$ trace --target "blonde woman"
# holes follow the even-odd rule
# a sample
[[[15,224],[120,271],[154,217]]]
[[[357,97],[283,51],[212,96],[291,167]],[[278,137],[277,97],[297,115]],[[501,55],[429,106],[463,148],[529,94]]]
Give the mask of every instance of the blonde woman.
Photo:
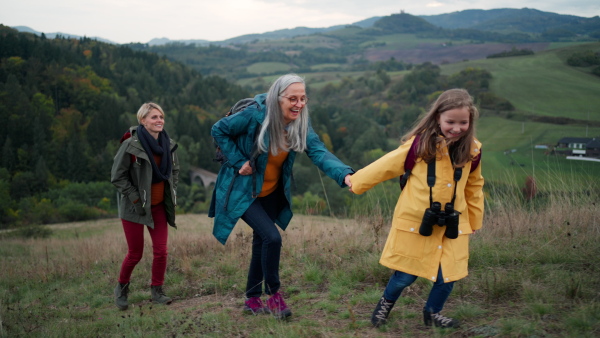
[[[175,227],[176,192],[179,175],[179,162],[176,154],[177,144],[170,138],[164,129],[165,117],[164,111],[158,104],[150,102],[142,104],[137,114],[139,125],[131,127],[122,139],[122,143],[115,157],[111,173],[111,181],[118,191],[118,209],[129,250],[122,263],[118,282],[114,290],[115,304],[120,310],[128,309],[128,294],[132,272],[142,258],[144,243],[144,230],[148,229],[152,241],[153,253],[151,291],[153,303],[170,304],[172,299],[166,296],[163,289],[167,260],[168,225]]]

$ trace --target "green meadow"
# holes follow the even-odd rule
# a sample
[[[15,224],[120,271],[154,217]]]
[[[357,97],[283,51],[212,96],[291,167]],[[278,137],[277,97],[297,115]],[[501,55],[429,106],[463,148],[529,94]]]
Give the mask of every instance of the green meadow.
[[[287,64],[279,62],[259,62],[247,67],[247,71],[251,74],[260,74],[277,71],[278,72],[285,73],[291,71],[291,66]]]
[[[151,304],[150,297],[151,243],[147,235],[145,255],[133,274],[128,309],[120,312],[114,304],[112,292],[127,248],[119,219],[111,219],[50,225],[52,235],[47,238],[20,238],[18,231],[0,233],[0,337],[266,337],[597,337],[600,332],[600,305],[597,288],[600,278],[599,254],[600,224],[599,181],[589,181],[587,192],[574,189],[575,175],[564,181],[552,180],[552,185],[534,201],[527,201],[520,192],[520,184],[507,172],[502,186],[492,185],[488,193],[483,228],[470,238],[469,276],[458,282],[442,313],[461,321],[460,328],[445,330],[423,326],[421,312],[431,287],[430,281],[421,278],[405,290],[391,312],[387,325],[375,329],[370,322],[371,314],[391,274],[390,270],[377,263],[390,227],[389,223],[398,188],[383,184],[365,195],[348,197],[357,213],[351,218],[296,215],[283,237],[281,268],[282,290],[293,313],[289,320],[279,321],[268,315],[255,316],[243,315],[244,289],[252,239],[250,228],[241,221],[224,247],[211,234],[212,220],[201,214],[178,215],[178,229],[169,231],[169,254],[165,290],[174,300],[168,307]]]
[[[385,43],[385,45],[381,47],[384,50],[410,50],[421,47],[425,44],[437,45],[448,44],[450,40],[442,38],[421,38],[414,34],[393,34],[391,35],[385,35],[376,38],[375,42],[370,41],[364,44],[364,45],[380,43]],[[462,45],[472,43],[472,42],[464,40],[459,40],[457,41],[452,41],[451,45]]]
[[[585,121],[600,121],[600,78],[589,73],[589,70],[568,66],[565,62],[565,56],[574,51],[590,49],[600,52],[600,43],[590,43],[573,46],[548,50],[529,56],[498,58],[477,60],[441,66],[443,74],[450,75],[469,67],[486,69],[491,72],[493,77],[490,88],[496,95],[506,98],[516,107],[516,113],[557,117],[565,117]],[[596,136],[600,135],[596,130]]]
[[[342,197],[348,210],[343,218],[310,215],[319,206],[295,205],[295,216],[283,236],[281,267],[282,291],[294,315],[287,321],[279,321],[268,315],[250,316],[242,314],[246,276],[251,253],[252,230],[241,220],[224,246],[212,236],[212,220],[205,214],[178,214],[177,229],[169,229],[169,253],[165,292],[175,300],[167,307],[150,302],[152,249],[150,238],[146,236],[144,257],[133,273],[129,309],[120,312],[114,304],[113,291],[127,247],[120,220],[112,216],[92,221],[14,228],[0,231],[0,337],[591,337],[600,337],[600,260],[600,162],[579,161],[552,154],[552,147],[563,137],[600,137],[600,78],[591,74],[591,69],[570,67],[564,62],[573,52],[591,50],[600,53],[600,43],[550,43],[546,50],[527,56],[475,60],[441,65],[441,73],[448,76],[469,68],[483,68],[491,72],[490,91],[514,104],[515,111],[482,111],[477,125],[478,139],[482,141],[486,204],[483,228],[470,236],[469,276],[458,282],[442,313],[461,321],[460,328],[446,330],[423,326],[421,312],[432,283],[422,278],[405,290],[391,312],[387,325],[374,329],[369,320],[392,272],[378,263],[391,223],[391,217],[400,191],[396,180],[385,182],[360,197],[348,193]],[[375,71],[346,71],[341,63],[311,65],[312,73],[305,73],[309,91],[370,75]],[[246,68],[254,76],[238,80],[236,84],[263,91],[282,73],[298,70],[291,64],[279,62],[258,62]],[[257,41],[254,48],[340,47],[340,42],[330,37],[318,34],[274,41]],[[416,48],[423,40],[411,34],[386,35],[365,43],[360,47],[393,50]],[[363,98],[365,102],[376,96],[377,105],[384,105],[389,90],[411,70],[388,72],[390,81],[385,90]],[[361,41],[356,27],[348,27],[331,34]],[[439,39],[425,41],[439,44],[447,42]],[[454,46],[472,42],[454,41]],[[370,150],[378,156],[382,149]]]
[[[591,49],[600,51],[600,42],[552,49],[529,56],[488,59],[441,66],[443,73],[449,75],[469,67],[488,69],[492,73],[491,90],[499,96],[507,98],[516,108],[514,115],[500,116],[484,112],[478,123],[478,138],[484,143],[484,176],[495,182],[508,172],[514,173],[522,183],[527,176],[535,176],[539,182],[556,179],[562,175],[582,177],[580,183],[584,185],[586,181],[600,179],[600,162],[591,162],[568,160],[561,156],[549,155],[545,149],[535,149],[536,145],[554,146],[562,137],[600,137],[600,129],[600,79],[584,70],[568,66],[563,62],[567,51]],[[579,123],[561,124],[534,122],[524,116],[537,116],[564,117],[579,120]]]
[[[484,146],[484,159],[483,166],[484,176],[491,181],[503,180],[507,172],[514,176],[517,181],[523,183],[528,176],[536,177],[540,184],[552,178],[563,175],[572,176],[581,176],[583,182],[594,179],[600,179],[600,163],[568,160],[562,156],[549,155],[547,150],[534,148],[538,145],[554,146],[562,137],[600,137],[600,78],[589,73],[589,69],[572,67],[565,64],[566,57],[575,51],[593,50],[600,51],[600,43],[555,43],[550,46],[548,50],[529,56],[498,58],[468,61],[440,66],[443,75],[451,75],[467,68],[481,68],[490,71],[493,77],[490,83],[490,89],[499,96],[508,99],[515,107],[515,111],[498,113],[483,111],[477,126],[477,134]],[[304,74],[310,89],[318,90],[329,84],[339,84],[345,77],[356,78],[364,75],[364,72],[323,71]],[[579,121],[574,123],[564,124],[536,122],[532,116],[565,117]],[[392,81],[399,81],[408,71],[388,72]],[[393,36],[392,41],[407,43],[415,36],[409,35]],[[256,78],[248,78],[237,82],[243,85],[256,83]],[[260,77],[261,83],[266,84],[274,80],[277,76]],[[326,69],[328,65],[321,65]]]

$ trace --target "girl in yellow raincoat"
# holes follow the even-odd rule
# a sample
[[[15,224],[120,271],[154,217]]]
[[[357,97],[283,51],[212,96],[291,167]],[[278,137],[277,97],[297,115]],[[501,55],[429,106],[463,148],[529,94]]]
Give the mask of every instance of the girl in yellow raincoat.
[[[478,116],[478,112],[469,93],[463,89],[451,89],[441,94],[429,111],[403,139],[402,145],[351,176],[351,192],[362,194],[379,183],[405,174],[405,163],[414,141],[416,148],[414,166],[395,208],[391,229],[380,259],[380,264],[395,270],[370,320],[375,327],[385,323],[392,308],[404,289],[413,283],[418,276],[433,281],[433,287],[423,310],[425,326],[458,327],[458,321],[444,316],[440,313],[453,288],[454,282],[468,275],[469,236],[482,227],[484,203],[483,188],[484,181],[479,163],[481,155],[481,144],[475,137],[474,123]]]

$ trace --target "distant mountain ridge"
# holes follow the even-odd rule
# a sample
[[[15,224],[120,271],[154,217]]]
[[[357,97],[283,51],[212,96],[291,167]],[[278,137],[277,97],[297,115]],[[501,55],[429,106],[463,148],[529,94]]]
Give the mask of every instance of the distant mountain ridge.
[[[337,25],[329,27],[319,28],[299,27],[288,29],[283,29],[262,33],[248,34],[220,41],[196,40],[171,40],[167,38],[153,39],[147,43],[152,46],[157,45],[162,45],[170,43],[180,43],[200,45],[207,45],[211,44],[220,45],[238,44],[250,42],[257,40],[270,40],[292,38],[296,36],[307,35],[331,31],[345,27],[347,25]],[[351,25],[366,28],[370,27],[382,17],[376,16],[350,24]]]
[[[484,31],[495,31],[500,32],[513,31],[517,31],[529,33],[541,33],[549,29],[566,29],[578,34],[593,31],[600,30],[600,17],[596,16],[590,18],[580,17],[572,15],[566,15],[526,8],[519,9],[504,8],[500,9],[482,10],[475,9],[437,15],[425,16],[419,16],[430,23],[439,27],[450,29],[474,29]]]
[[[10,28],[15,29],[20,32],[32,33],[39,36],[43,33],[47,38],[53,39],[59,36],[78,39],[82,37],[82,36],[66,33],[59,32],[47,33],[37,31],[27,26],[14,26]],[[117,44],[116,42],[106,39],[99,37],[88,37],[88,38],[107,43],[113,44]]]
[[[377,30],[388,32],[395,30],[405,32],[407,27],[414,29],[418,28],[422,32],[432,31],[436,28],[453,29],[469,29],[490,32],[501,32],[542,33],[549,30],[556,31],[567,31],[573,34],[581,34],[593,32],[600,37],[600,17],[596,16],[588,18],[571,15],[566,15],[526,8],[517,9],[509,8],[500,8],[488,10],[472,9],[436,15],[424,15],[416,16],[400,14],[373,17],[347,25],[338,25],[319,28],[299,27],[282,29],[264,33],[248,34],[220,41],[213,41],[202,39],[172,40],[166,37],[152,39],[147,44],[151,46],[158,46],[173,43],[192,44],[197,46],[243,44],[259,40],[270,40],[287,39],[299,36],[330,32],[349,26],[356,26],[367,29],[375,35]],[[58,35],[75,38],[80,38],[81,36],[59,32],[57,33],[45,33],[46,37],[53,38]],[[25,26],[14,26],[19,31],[41,35],[41,33]],[[413,18],[411,23],[398,22],[397,17],[401,15]],[[109,40],[97,37],[89,37],[99,41],[116,44]],[[419,17],[431,25],[419,24],[415,22]],[[403,24],[405,29],[401,29]]]

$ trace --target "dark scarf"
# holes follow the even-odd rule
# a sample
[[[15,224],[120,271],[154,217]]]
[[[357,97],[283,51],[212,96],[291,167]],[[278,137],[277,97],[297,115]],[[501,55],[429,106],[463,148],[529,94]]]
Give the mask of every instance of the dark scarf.
[[[137,126],[137,135],[142,145],[150,160],[152,167],[152,183],[158,183],[169,179],[172,169],[170,145],[170,139],[165,130],[161,131],[159,134],[158,139],[154,139],[142,125]],[[163,156],[161,158],[160,168],[154,160],[154,154]]]

